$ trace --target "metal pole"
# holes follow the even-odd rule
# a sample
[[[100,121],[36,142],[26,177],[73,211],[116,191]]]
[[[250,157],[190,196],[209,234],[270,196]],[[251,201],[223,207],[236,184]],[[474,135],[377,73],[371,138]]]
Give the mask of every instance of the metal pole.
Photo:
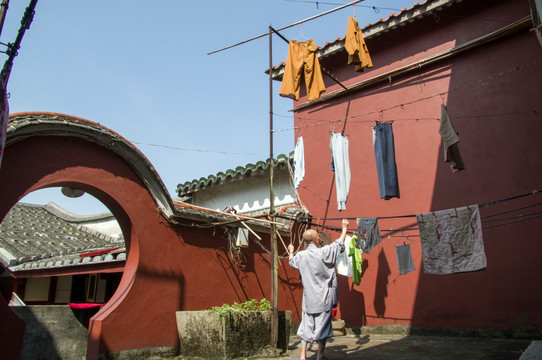
[[[271,348],[277,348],[278,332],[278,312],[277,308],[278,298],[278,274],[278,253],[276,233],[276,228],[273,222],[270,226],[271,252],[271,306],[272,310],[271,325]],[[273,183],[274,171],[273,148],[273,102],[272,65],[272,28],[269,26],[269,82],[269,108],[270,136],[270,211],[269,211],[272,223],[275,219],[274,196],[274,187]]]
[[[342,9],[351,5],[352,5],[365,0],[356,0],[338,7],[319,14],[313,16],[303,20],[298,21],[289,25],[277,29],[277,32],[300,24],[320,17],[328,14]],[[265,36],[271,36],[271,32],[265,33],[251,38],[237,43],[217,50],[207,53],[209,55],[229,49],[239,45],[241,45]]]

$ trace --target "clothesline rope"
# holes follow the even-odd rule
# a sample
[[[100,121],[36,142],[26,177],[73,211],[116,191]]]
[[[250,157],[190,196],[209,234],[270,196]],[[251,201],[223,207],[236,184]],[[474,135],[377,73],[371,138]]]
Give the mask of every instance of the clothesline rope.
[[[357,0],[352,2],[345,4],[335,8],[313,16],[303,20],[298,21],[280,28],[276,29],[276,31],[281,31],[304,23],[318,18],[329,14],[337,11],[354,4],[364,1],[365,0]],[[225,47],[220,49],[209,52],[207,55],[214,54],[238,46],[252,41],[269,35],[269,31],[265,33],[261,34],[253,37]]]
[[[482,229],[488,229],[503,226],[509,225],[515,223],[531,220],[542,217],[542,212],[538,212],[536,213],[524,214],[520,214],[512,217],[497,219],[491,221],[500,221],[512,219],[516,219],[514,220],[503,223],[486,226],[482,226]],[[380,233],[401,233],[401,235],[394,235],[389,234],[387,235],[382,235],[389,238],[393,237],[400,238],[419,237],[419,234],[404,234],[405,231],[419,231],[419,227],[414,227],[416,228],[380,229]],[[341,229],[337,227],[317,224],[306,222],[319,228],[336,231],[340,231]],[[353,233],[357,231],[357,229],[347,231],[350,233]],[[481,223],[485,223],[488,221],[482,220]]]
[[[478,204],[478,207],[487,207],[501,203],[520,198],[528,196],[535,195],[541,191],[536,189],[531,192],[518,195],[488,202]],[[302,217],[297,218],[304,220],[310,219],[310,220],[314,219],[319,221],[322,220],[341,220],[345,217],[328,217],[324,218]],[[401,218],[416,217],[416,214],[406,214],[408,215],[384,216],[375,218],[380,219],[388,219]],[[349,217],[345,219],[351,220],[355,220],[361,217]],[[495,215],[490,215],[493,216]]]
[[[370,115],[375,115],[382,116],[383,113],[387,111],[399,108],[403,108],[407,105],[411,105],[418,102],[424,101],[438,97],[443,97],[452,92],[461,90],[465,88],[479,84],[483,84],[486,85],[490,80],[512,72],[522,70],[530,66],[537,64],[540,60],[532,60],[534,61],[518,66],[514,67],[492,75],[467,83],[444,92],[439,93],[420,98],[407,102],[390,106],[390,107],[358,114],[351,115],[344,118],[325,120],[306,117],[297,117],[298,120],[310,120],[319,121],[321,122],[290,128],[273,130],[274,132],[278,132],[296,130],[309,127],[331,124]],[[526,113],[531,113],[531,111],[527,111]],[[536,114],[536,110],[532,111]]]
[[[458,87],[445,92],[436,94],[411,101],[407,103],[395,105],[385,108],[360,114],[356,114],[332,120],[317,119],[308,117],[298,117],[299,120],[306,121],[318,121],[315,123],[290,128],[278,129],[273,130],[273,132],[280,132],[296,130],[317,126],[321,126],[349,120],[353,123],[368,122],[374,122],[374,119],[364,120],[351,120],[360,117],[379,114],[379,116],[383,113],[392,109],[399,108],[418,102],[427,100],[439,96],[443,96],[457,90],[462,89],[468,85],[486,82],[495,77],[514,71],[523,69],[539,62],[536,59],[535,61],[519,66],[510,69]],[[190,148],[183,148],[161,144],[156,144],[134,141],[130,141],[135,144],[166,148],[171,150],[204,152],[234,155],[263,155],[263,153],[239,152],[229,152]],[[469,118],[475,118],[505,116],[522,115],[533,114],[538,115],[536,109],[518,112],[510,112],[491,114],[454,116],[454,119]],[[419,120],[437,121],[438,117],[430,118],[415,118],[389,119],[397,121],[421,121]],[[275,116],[291,119],[295,116],[272,113]]]

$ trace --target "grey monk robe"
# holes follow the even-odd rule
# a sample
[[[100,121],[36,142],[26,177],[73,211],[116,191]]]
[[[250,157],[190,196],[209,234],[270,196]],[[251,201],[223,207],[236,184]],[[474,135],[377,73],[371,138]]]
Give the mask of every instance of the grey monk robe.
[[[334,242],[320,248],[313,244],[309,244],[306,250],[299,252],[289,260],[290,266],[295,269],[299,269],[303,287],[302,314],[302,319],[298,331],[298,335],[307,342],[311,342],[325,339],[332,336],[331,321],[331,313],[334,296],[332,288],[335,270],[334,266],[340,252],[344,251],[344,243],[340,238]]]

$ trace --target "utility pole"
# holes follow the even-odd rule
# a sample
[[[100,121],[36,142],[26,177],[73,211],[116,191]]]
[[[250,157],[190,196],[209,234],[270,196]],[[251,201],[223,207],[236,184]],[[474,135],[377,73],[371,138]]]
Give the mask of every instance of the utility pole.
[[[273,183],[274,171],[273,146],[273,96],[272,73],[272,27],[269,25],[269,110],[270,132],[270,166],[270,207],[269,214],[271,218],[270,230],[271,248],[271,306],[272,310],[271,325],[271,348],[277,348],[278,332],[278,312],[277,308],[278,298],[278,274],[278,254],[275,221],[276,218],[274,204],[274,187]]]

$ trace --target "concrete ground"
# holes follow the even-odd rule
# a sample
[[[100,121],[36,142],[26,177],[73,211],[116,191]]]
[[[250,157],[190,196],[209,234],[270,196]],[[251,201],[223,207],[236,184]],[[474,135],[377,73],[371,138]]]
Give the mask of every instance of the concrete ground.
[[[326,348],[325,355],[330,360],[341,359],[387,360],[391,359],[412,360],[427,360],[431,359],[448,360],[466,359],[473,360],[519,360],[532,341],[528,340],[489,339],[461,337],[398,335],[364,335],[346,334],[348,335],[334,337],[328,341]],[[287,353],[276,358],[284,360],[299,359],[300,345],[298,336],[292,336]],[[307,352],[307,359],[317,359],[317,346],[314,344]],[[540,352],[534,359],[542,359]],[[264,357],[256,359],[267,359]]]
[[[542,359],[542,341],[507,339],[495,339],[468,337],[409,335],[358,335],[350,332],[343,336],[336,336],[330,339],[326,347],[325,355],[329,360],[344,359],[385,360],[455,360],[459,359],[474,360],[535,360]],[[300,353],[300,343],[298,335],[291,335],[290,340],[290,345],[286,353],[274,355],[270,352],[267,356],[252,357],[248,360],[267,360],[271,359],[284,360],[298,360]],[[317,347],[314,343],[307,351],[307,359],[315,360],[317,356]],[[196,360],[180,356],[173,359],[182,360]]]

